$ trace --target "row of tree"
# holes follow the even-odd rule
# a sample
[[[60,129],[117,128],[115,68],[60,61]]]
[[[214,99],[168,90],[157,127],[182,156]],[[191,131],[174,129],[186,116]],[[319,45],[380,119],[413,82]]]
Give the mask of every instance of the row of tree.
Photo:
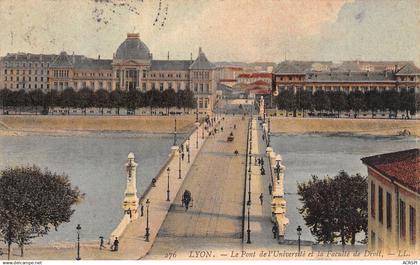
[[[166,108],[168,112],[170,107],[184,108],[194,108],[196,103],[193,92],[189,89],[176,91],[172,89],[161,91],[154,89],[144,92],[137,90],[123,91],[119,90],[115,90],[111,92],[101,89],[94,91],[88,88],[84,88],[76,91],[72,88],[67,88],[62,91],[52,90],[45,92],[39,89],[27,92],[26,90],[11,91],[7,89],[0,90],[0,102],[4,108],[11,107],[21,110],[24,107],[31,107],[36,108],[37,113],[40,106],[46,112],[49,108],[56,107],[68,108],[68,112],[72,108],[80,108],[86,110],[86,108],[94,107],[99,108],[103,111],[104,108],[116,108],[118,115],[120,108],[125,108],[133,111],[137,108],[150,107],[151,111],[155,108]]]
[[[351,176],[344,171],[340,171],[336,176],[321,179],[314,175],[310,181],[298,184],[298,194],[303,205],[299,210],[311,232],[318,242],[326,244],[334,244],[338,242],[344,245],[350,242],[353,246],[356,242],[356,235],[361,232],[364,232],[366,238],[360,242],[366,244],[367,236],[368,213],[367,190],[367,179],[358,174]]]
[[[409,114],[414,115],[416,111],[415,94],[414,90],[409,90],[403,89],[399,92],[394,90],[389,90],[381,92],[375,90],[363,92],[359,91],[354,91],[347,93],[340,91],[329,91],[317,90],[314,94],[310,91],[305,91],[299,90],[295,93],[291,90],[284,90],[280,92],[276,99],[278,108],[293,112],[298,110],[309,111],[315,110],[320,111],[337,112],[339,116],[342,111],[351,111],[358,113],[361,111],[371,111],[372,115],[378,111],[388,111],[395,114],[399,111],[405,111],[408,118]]]

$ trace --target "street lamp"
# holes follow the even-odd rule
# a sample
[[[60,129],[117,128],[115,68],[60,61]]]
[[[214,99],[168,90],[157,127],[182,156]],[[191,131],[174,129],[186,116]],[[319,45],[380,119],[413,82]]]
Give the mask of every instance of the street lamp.
[[[301,241],[300,236],[301,238],[301,233],[302,229],[301,226],[299,226],[297,227],[298,243],[298,251],[300,254]]]
[[[77,255],[76,260],[81,260],[80,253],[80,233],[81,227],[79,223],[76,228],[77,232]]]
[[[178,149],[179,153],[179,175],[178,179],[181,179],[181,162],[182,156],[181,152],[182,154],[181,148]]]
[[[270,117],[268,117],[268,126],[267,141],[267,147],[270,147],[270,137],[271,133],[270,122]]]
[[[196,132],[196,149],[198,149],[198,140],[199,134],[198,130],[199,128],[198,113],[198,99],[197,97],[196,108],[196,122],[195,122],[197,134]]]
[[[251,232],[250,227],[250,212],[251,204],[249,200],[247,204],[248,214],[248,222],[247,237],[247,244],[251,244],[251,240],[250,235]]]
[[[170,169],[168,166],[167,171],[167,197],[166,201],[170,201],[170,188],[169,184],[171,183],[169,183],[170,177]]]
[[[276,168],[277,180],[280,180],[280,174],[281,166],[280,164],[282,160],[282,158],[280,154],[279,153],[276,157]]]
[[[177,144],[177,133],[176,128],[177,130],[176,125],[176,119],[175,117],[174,124],[174,141],[173,145],[176,146]]]
[[[149,242],[150,231],[149,224],[149,208],[150,202],[148,198],[146,201],[146,226],[145,241],[148,242]]]
[[[186,148],[186,150],[188,154],[188,163],[190,163],[190,138],[188,137]]]

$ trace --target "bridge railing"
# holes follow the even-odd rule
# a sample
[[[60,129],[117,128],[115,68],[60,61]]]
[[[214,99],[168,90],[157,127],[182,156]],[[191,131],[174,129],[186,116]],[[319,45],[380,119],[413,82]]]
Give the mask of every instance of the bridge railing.
[[[242,243],[244,242],[245,228],[245,216],[246,200],[246,196],[247,178],[249,162],[248,159],[249,159],[250,141],[250,136],[251,130],[250,128],[252,123],[252,119],[249,119],[248,126],[247,135],[246,154],[246,158],[244,170],[244,185],[243,198],[242,217],[242,224],[241,237]]]

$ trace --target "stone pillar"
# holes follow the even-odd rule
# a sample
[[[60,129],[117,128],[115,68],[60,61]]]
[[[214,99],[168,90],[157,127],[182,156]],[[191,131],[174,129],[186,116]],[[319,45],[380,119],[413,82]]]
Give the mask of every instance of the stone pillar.
[[[264,100],[263,96],[260,97],[259,108],[259,114],[262,119],[263,119],[263,118],[265,111]]]
[[[136,179],[136,169],[138,164],[134,161],[135,157],[133,153],[131,151],[128,155],[128,162],[125,164],[127,173],[127,186],[124,195],[123,206],[124,212],[125,214],[129,214],[131,216],[131,220],[137,219],[138,215],[137,209],[138,207],[138,202],[139,200],[137,196]]]

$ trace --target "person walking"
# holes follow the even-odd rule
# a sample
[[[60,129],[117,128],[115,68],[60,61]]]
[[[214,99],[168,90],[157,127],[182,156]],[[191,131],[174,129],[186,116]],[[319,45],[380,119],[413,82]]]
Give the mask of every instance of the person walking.
[[[113,243],[112,251],[118,251],[119,243],[119,241],[117,237],[116,237]]]
[[[102,236],[98,237],[100,238],[100,244],[99,248],[101,251],[104,247],[104,237]]]
[[[145,215],[144,214],[144,206],[142,202],[140,205],[141,216]]]
[[[183,153],[182,151],[181,156],[182,162],[184,159],[184,151]]]
[[[269,191],[269,194],[272,195],[272,184],[270,183],[268,187]]]
[[[273,233],[273,238],[276,239],[277,237],[278,230],[277,225],[273,225],[272,231]]]
[[[261,193],[259,197],[260,201],[260,204],[263,205],[263,193]]]

